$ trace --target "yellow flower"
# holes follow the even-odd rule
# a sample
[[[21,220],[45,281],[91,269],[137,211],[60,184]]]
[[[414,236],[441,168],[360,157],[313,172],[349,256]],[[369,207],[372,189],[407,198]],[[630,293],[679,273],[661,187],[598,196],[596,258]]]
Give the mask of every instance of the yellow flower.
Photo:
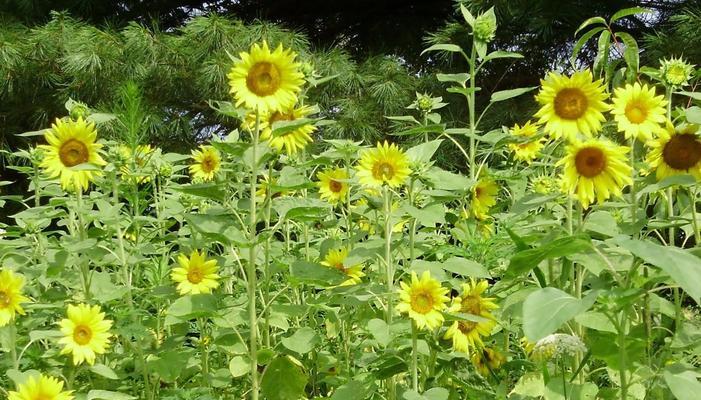
[[[668,84],[668,85],[677,87],[686,86],[689,80],[694,74],[694,66],[687,63],[681,57],[677,58],[672,57],[668,60],[664,59],[661,62],[660,71],[660,75],[664,83]]]
[[[341,168],[332,169],[328,169],[322,172],[317,173],[319,192],[321,198],[326,200],[330,203],[334,205],[345,200],[350,187],[346,181],[349,177],[345,169]]]
[[[556,180],[551,177],[544,175],[538,175],[530,179],[530,185],[533,191],[540,194],[549,194],[555,191],[558,186]]]
[[[648,153],[647,161],[651,168],[655,169],[657,179],[660,180],[671,176],[683,174],[690,174],[695,177],[697,181],[701,181],[701,139],[697,134],[698,126],[694,125],[688,125],[684,128],[678,130],[674,128],[671,122],[667,120],[665,129],[659,133],[658,138],[646,143],[653,149]]]
[[[449,312],[468,314],[475,317],[476,321],[470,320],[462,320],[453,322],[446,332],[444,338],[452,340],[453,347],[456,351],[460,351],[469,354],[471,347],[483,347],[483,343],[480,337],[490,335],[496,323],[494,317],[490,311],[499,307],[493,302],[494,298],[481,297],[488,287],[487,280],[476,281],[472,278],[470,282],[462,284],[462,294],[458,297],[453,298]]]
[[[611,107],[605,103],[608,96],[603,85],[603,80],[594,81],[590,70],[575,72],[570,78],[559,73],[551,72],[541,83],[542,87],[535,99],[542,105],[535,117],[539,118],[538,123],[545,124],[544,130],[554,138],[563,137],[570,141],[575,140],[578,132],[590,137],[601,129],[602,122],[606,121],[602,113]]]
[[[274,111],[264,114],[261,118],[261,129],[260,140],[268,140],[271,147],[281,153],[284,149],[287,154],[294,154],[298,151],[303,149],[314,140],[310,135],[318,128],[310,123],[302,125],[282,134],[276,136],[272,136],[273,124],[280,121],[286,121],[290,122],[305,118],[314,110],[306,105],[298,108],[291,107],[280,111]]]
[[[501,353],[494,349],[485,347],[479,351],[474,352],[471,357],[472,363],[478,372],[485,377],[489,376],[490,372],[499,369],[503,365],[506,360],[504,356]]]
[[[44,168],[51,178],[60,177],[61,186],[66,190],[86,190],[94,178],[101,175],[101,171],[87,170],[75,170],[71,168],[86,163],[101,166],[106,164],[98,152],[103,145],[95,143],[97,135],[94,123],[88,123],[81,118],[77,120],[65,120],[58,119],[45,134],[45,139],[50,144],[37,146],[44,151],[44,157],[40,165]]]
[[[194,163],[189,166],[189,171],[194,179],[202,181],[209,181],[213,180],[215,175],[221,168],[221,157],[218,150],[211,146],[201,145],[198,150],[192,150],[192,158],[194,159]]]
[[[442,287],[439,281],[431,277],[429,271],[425,271],[420,280],[414,271],[411,275],[411,284],[401,282],[400,301],[396,308],[401,313],[407,313],[419,329],[433,329],[441,326],[444,320],[443,314],[440,312],[447,307],[446,304],[449,300],[447,296],[448,289]]]
[[[524,161],[529,164],[537,157],[544,144],[543,138],[537,138],[539,139],[515,143],[510,143],[509,148],[514,154],[514,158],[521,161]],[[515,124],[511,131],[512,135],[521,139],[527,138],[531,138],[537,134],[537,125],[531,123],[531,121],[529,121],[521,127],[519,124]]]
[[[297,93],[301,90],[301,86],[304,82],[303,75],[299,70],[300,66],[295,60],[297,54],[279,45],[272,53],[265,40],[262,45],[254,44],[248,53],[244,52],[239,53],[240,60],[235,63],[228,75],[230,87],[230,91],[234,96],[237,107],[243,104],[247,108],[252,111],[257,110],[262,113],[273,111],[280,111],[293,107],[297,100]]]
[[[173,269],[171,276],[172,280],[178,283],[177,288],[181,295],[206,293],[210,293],[219,286],[218,280],[220,277],[217,273],[218,270],[217,261],[213,259],[207,260],[205,254],[193,249],[189,259],[185,254],[180,254],[177,260],[180,266]]]
[[[147,183],[152,179],[141,170],[145,167],[154,151],[151,145],[147,144],[145,145],[138,145],[133,153],[128,145],[121,145],[119,148],[120,155],[125,160],[125,164],[120,169],[121,174],[129,180],[139,183]],[[132,166],[136,166],[136,170],[132,171]]]
[[[632,182],[631,175],[631,168],[626,159],[626,154],[629,150],[628,147],[619,146],[607,140],[591,139],[585,142],[576,142],[567,147],[567,155],[557,164],[565,167],[562,176],[562,184],[563,190],[570,194],[575,194],[585,209],[595,200],[602,203],[613,195],[620,196],[623,187]]]
[[[655,88],[645,85],[641,86],[637,81],[634,85],[627,84],[624,88],[616,88],[613,99],[613,110],[611,111],[617,124],[619,133],[623,131],[626,139],[633,138],[644,141],[652,139],[653,134],[661,130],[660,124],[665,122],[666,107],[667,102],[662,95],[655,97]]]
[[[61,320],[59,324],[60,330],[64,337],[59,340],[59,344],[65,345],[60,354],[73,354],[73,361],[74,365],[79,365],[84,361],[93,366],[97,354],[104,354],[109,344],[110,335],[109,330],[112,325],[112,321],[104,319],[105,315],[98,305],[91,306],[84,304],[80,304],[76,306],[68,304],[67,313],[68,318]]]
[[[30,300],[22,294],[22,288],[24,285],[24,277],[7,269],[0,270],[0,327],[7,325],[14,320],[16,313],[24,316],[24,311],[20,304]]]
[[[400,150],[395,144],[390,144],[385,141],[384,144],[378,143],[376,148],[366,150],[362,153],[357,170],[358,177],[361,184],[371,187],[378,187],[386,184],[391,187],[396,187],[404,183],[405,179],[412,173],[409,167],[409,160],[405,153]]]
[[[75,397],[72,395],[73,391],[63,391],[64,382],[58,380],[58,379],[41,374],[39,377],[31,376],[23,383],[18,386],[17,391],[8,391],[8,400],[71,400]]]
[[[274,175],[271,180],[266,173],[260,178],[258,180],[258,186],[256,194],[259,199],[264,199],[267,197],[268,185],[271,185],[272,190],[271,197],[276,198],[282,196],[286,196],[292,192],[276,188],[277,183],[277,179]]]
[[[348,254],[348,248],[340,248],[338,249],[333,249],[328,251],[321,264],[328,267],[334,268],[342,272],[350,278],[343,282],[338,286],[348,286],[357,284],[361,282],[361,277],[365,276],[365,272],[361,272],[363,268],[362,264],[347,266],[344,264]]]
[[[472,189],[472,200],[470,206],[471,213],[476,219],[483,220],[487,219],[489,217],[488,213],[491,207],[496,206],[496,197],[498,193],[498,185],[490,178],[486,177],[479,180]]]

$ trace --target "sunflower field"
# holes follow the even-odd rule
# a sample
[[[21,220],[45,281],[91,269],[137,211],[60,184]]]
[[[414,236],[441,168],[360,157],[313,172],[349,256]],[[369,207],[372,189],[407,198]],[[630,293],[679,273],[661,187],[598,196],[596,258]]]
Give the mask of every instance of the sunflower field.
[[[349,103],[332,100],[353,83],[274,29],[259,29],[240,51],[224,46],[209,72],[226,89],[198,104],[218,121],[215,129],[199,131],[195,146],[179,151],[149,138],[173,127],[156,121],[137,82],[119,85],[117,103],[92,104],[87,99],[68,99],[63,114],[52,116],[42,129],[16,134],[24,147],[3,151],[4,169],[18,178],[0,181],[2,216],[0,235],[0,398],[12,400],[246,399],[417,400],[509,399],[584,400],[693,400],[701,394],[701,218],[697,217],[701,168],[701,73],[681,54],[668,54],[649,66],[641,62],[639,39],[619,27],[622,20],[651,11],[637,7],[583,20],[566,55],[536,85],[490,91],[482,76],[496,63],[525,58],[494,40],[501,25],[493,8],[474,13],[460,2],[453,23],[467,34],[459,41],[433,39],[420,56],[434,60],[456,60],[448,70],[421,79],[433,80],[432,90],[401,97],[385,84],[418,79],[399,68],[401,60],[374,62],[365,69],[378,74],[370,91],[348,89],[359,97],[404,101],[400,108],[387,106],[380,117],[351,113]],[[517,123],[490,128],[493,110],[520,109]],[[222,23],[206,16],[195,23]],[[356,126],[365,136],[350,136]]]

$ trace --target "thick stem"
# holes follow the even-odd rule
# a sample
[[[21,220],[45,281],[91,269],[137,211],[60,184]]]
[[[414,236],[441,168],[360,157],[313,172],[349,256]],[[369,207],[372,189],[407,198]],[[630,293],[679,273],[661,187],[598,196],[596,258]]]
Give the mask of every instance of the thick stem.
[[[630,143],[630,164],[631,170],[630,201],[631,222],[633,229],[633,237],[636,238],[638,237],[638,230],[636,229],[637,221],[637,200],[636,185],[635,181],[636,177],[635,160],[635,138],[631,136]]]
[[[625,332],[626,320],[626,310],[624,309],[621,313],[621,319],[618,325],[618,336],[619,356],[620,370],[619,368],[621,386],[620,397],[621,400],[627,400],[628,383],[626,374],[627,366],[627,359],[625,346],[626,336]]]
[[[85,234],[85,228],[83,216],[83,204],[82,189],[78,185],[76,180],[75,188],[76,192],[78,227],[79,238],[81,241],[86,239]],[[85,297],[86,301],[89,301],[91,297],[90,292],[90,277],[89,266],[87,262],[83,260],[80,265]]]
[[[476,84],[475,75],[476,49],[473,41],[471,49],[470,60],[469,64],[470,70],[470,88],[468,100],[469,128],[470,133],[469,142],[470,149],[469,152],[469,165],[470,177],[475,180],[477,175],[475,165],[476,148],[475,150],[476,142],[475,137],[476,133],[475,118],[475,90]]]
[[[418,392],[418,344],[417,346],[418,340],[418,335],[416,325],[413,319],[411,323],[412,329],[412,374],[412,386],[414,391]]]
[[[386,286],[388,295],[387,302],[387,315],[386,317],[388,325],[392,323],[392,293],[394,289],[393,275],[394,275],[392,262],[391,245],[392,226],[391,219],[391,200],[392,194],[388,186],[383,186],[384,210],[385,219],[384,224],[385,246],[385,252],[384,257],[386,277]]]
[[[256,118],[255,129],[252,136],[252,141],[250,175],[250,197],[249,220],[249,254],[247,276],[247,291],[249,303],[249,355],[251,368],[250,372],[251,378],[251,400],[258,400],[259,396],[258,367],[257,362],[257,350],[258,346],[257,329],[256,292],[257,283],[256,258],[256,249],[257,235],[256,230],[257,220],[256,216],[257,166],[257,151],[260,129],[260,113],[256,108]]]
[[[694,231],[694,235],[695,241],[697,246],[701,245],[701,234],[698,223],[697,218],[696,202],[697,196],[697,189],[694,185],[693,189],[689,189],[690,204],[692,219],[692,224]]]

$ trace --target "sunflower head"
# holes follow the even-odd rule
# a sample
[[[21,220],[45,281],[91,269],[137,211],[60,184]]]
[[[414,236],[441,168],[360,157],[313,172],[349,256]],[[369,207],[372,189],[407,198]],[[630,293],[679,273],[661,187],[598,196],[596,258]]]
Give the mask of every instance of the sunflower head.
[[[365,150],[362,154],[357,169],[357,173],[360,183],[369,187],[379,187],[385,184],[391,187],[396,187],[402,185],[406,179],[412,172],[409,166],[410,161],[404,152],[399,149],[395,144],[390,144],[385,141],[384,144],[378,142],[376,148]]]
[[[534,192],[541,194],[548,194],[552,193],[558,189],[558,185],[555,179],[549,176],[543,175],[539,175],[531,178],[530,181],[530,186]]]
[[[510,143],[509,148],[514,154],[514,158],[517,160],[524,161],[527,163],[531,163],[538,155],[544,144],[544,140],[540,138],[533,140],[529,140],[526,138],[531,138],[537,135],[538,130],[538,126],[529,121],[522,126],[516,123],[511,130],[511,134],[520,140],[524,140],[517,143]]]
[[[66,190],[86,190],[90,182],[102,174],[98,171],[87,169],[78,170],[73,168],[81,164],[91,164],[95,166],[101,166],[106,164],[99,153],[102,145],[95,143],[97,135],[94,123],[88,123],[80,117],[76,120],[67,120],[57,119],[50,129],[45,134],[45,138],[49,145],[39,145],[44,152],[42,161],[40,165],[51,178],[59,177],[62,187]]]
[[[651,151],[648,153],[647,161],[651,168],[655,170],[657,179],[660,180],[674,175],[689,174],[695,177],[697,181],[701,181],[701,137],[698,136],[698,126],[694,125],[688,125],[675,128],[671,122],[667,120],[665,129],[659,133],[658,138],[648,142],[647,145],[651,147]]]
[[[349,190],[349,186],[347,181],[349,178],[345,169],[341,168],[337,168],[333,169],[328,169],[321,172],[317,173],[319,193],[321,198],[326,200],[330,203],[335,205],[345,200]]]
[[[288,154],[294,154],[298,151],[302,150],[310,143],[314,141],[311,135],[318,128],[310,123],[306,123],[282,134],[273,136],[272,134],[274,122],[286,121],[290,122],[304,119],[313,112],[313,108],[308,106],[296,107],[292,107],[282,110],[268,112],[263,114],[260,119],[260,139],[267,140],[272,148],[279,152],[285,151]],[[253,124],[255,123],[255,115],[253,115]],[[251,128],[250,122],[247,122],[248,127]],[[248,121],[252,118],[249,114]],[[252,128],[255,129],[255,124]]]
[[[474,320],[465,320],[455,321],[446,332],[445,339],[452,339],[454,349],[469,354],[472,347],[482,347],[483,343],[480,337],[490,335],[492,330],[496,324],[494,317],[490,311],[499,307],[494,302],[494,298],[482,297],[482,295],[488,288],[488,284],[486,280],[476,281],[473,279],[462,285],[462,293],[460,296],[453,298],[450,310],[451,312],[465,314],[475,317]]]
[[[23,383],[18,385],[17,391],[8,391],[8,400],[71,400],[75,397],[72,395],[73,391],[63,391],[64,382],[52,377],[41,374],[38,376],[31,376]]]
[[[473,217],[479,220],[485,220],[489,218],[489,212],[490,208],[496,205],[496,197],[498,193],[498,187],[495,181],[488,177],[483,177],[476,183],[472,189],[472,200],[470,204],[470,211]]]
[[[634,85],[627,84],[624,88],[616,88],[613,100],[613,109],[611,112],[616,120],[619,132],[624,132],[626,139],[633,138],[645,141],[651,139],[653,134],[660,131],[660,124],[665,122],[666,107],[667,102],[662,95],[655,97],[655,88],[640,84],[636,82]]]
[[[205,254],[193,249],[189,258],[184,254],[180,254],[177,259],[179,266],[173,269],[171,273],[172,280],[176,282],[178,291],[181,295],[207,293],[211,293],[213,289],[217,288],[220,285],[218,281],[220,277],[217,273],[218,270],[217,261],[213,259],[207,260]]]
[[[61,332],[64,336],[60,339],[59,344],[65,345],[60,354],[73,354],[73,361],[74,365],[79,365],[84,361],[93,366],[97,354],[102,354],[106,352],[109,344],[111,335],[109,331],[112,325],[112,321],[105,319],[105,315],[98,305],[92,306],[84,304],[75,305],[68,305],[67,312],[67,318],[59,322]]]
[[[544,124],[544,130],[554,138],[563,137],[568,140],[573,141],[580,132],[589,137],[599,131],[605,118],[602,114],[610,108],[605,102],[608,96],[603,85],[603,80],[594,81],[591,71],[585,70],[576,72],[570,77],[551,71],[546,78],[541,81],[541,89],[536,98],[541,107],[535,115],[539,119],[538,123]]]
[[[491,372],[498,370],[504,363],[507,359],[500,352],[495,349],[485,347],[475,352],[474,351],[471,357],[471,361],[476,370],[483,376],[489,376]]]
[[[293,107],[297,100],[297,94],[304,82],[303,75],[300,71],[300,66],[295,60],[296,54],[288,49],[284,49],[281,44],[272,53],[265,40],[262,45],[254,44],[248,52],[239,53],[240,60],[236,62],[227,76],[229,80],[230,90],[236,101],[236,106],[244,105],[248,110],[263,112],[281,111]]]
[[[24,277],[8,269],[4,269],[0,271],[0,327],[7,325],[14,320],[16,314],[24,315],[24,311],[20,304],[30,300],[22,294],[22,289],[24,285]]]
[[[407,313],[419,329],[426,329],[430,330],[441,326],[444,320],[442,311],[447,308],[446,304],[449,300],[447,296],[448,289],[442,287],[439,281],[431,277],[429,271],[424,271],[420,279],[416,273],[412,271],[410,284],[401,281],[400,302],[397,306],[397,310],[401,313]]]
[[[145,145],[138,145],[134,151],[128,145],[121,145],[119,148],[120,158],[124,161],[120,171],[123,177],[130,181],[133,181],[137,183],[148,183],[151,179],[150,174],[146,174],[144,170],[155,150],[151,145],[147,144]]]
[[[673,87],[680,87],[688,85],[689,81],[694,73],[694,66],[688,63],[680,57],[678,58],[671,57],[669,60],[663,59],[660,64],[660,75],[664,83]]]
[[[347,265],[346,260],[349,250],[344,247],[343,248],[333,249],[329,250],[325,256],[321,264],[328,267],[336,269],[348,276],[348,279],[340,284],[339,286],[348,286],[357,284],[361,282],[361,278],[366,274],[362,271],[363,267],[362,264],[354,265]]]
[[[192,150],[192,158],[194,162],[189,167],[189,171],[194,180],[201,181],[212,181],[221,168],[221,156],[218,150],[212,146],[202,145],[196,150]]]
[[[575,194],[585,209],[595,200],[602,203],[613,195],[620,197],[623,187],[632,182],[631,175],[631,168],[627,161],[628,147],[620,146],[606,140],[591,139],[585,142],[576,142],[567,147],[567,154],[558,164],[564,167],[562,178],[562,187],[568,194]]]

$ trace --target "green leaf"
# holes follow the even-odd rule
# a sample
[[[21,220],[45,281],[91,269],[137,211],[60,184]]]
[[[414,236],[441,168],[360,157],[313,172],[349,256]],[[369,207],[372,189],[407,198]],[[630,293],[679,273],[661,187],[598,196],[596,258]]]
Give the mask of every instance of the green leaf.
[[[610,24],[620,19],[633,15],[643,13],[652,13],[651,9],[640,7],[633,7],[620,10],[613,15],[609,21]]]
[[[675,92],[675,94],[678,94],[692,98],[692,99],[701,101],[701,93],[697,92],[679,91],[680,92]]]
[[[598,39],[597,49],[597,53],[593,65],[593,69],[595,76],[599,76],[601,73],[601,71],[607,63],[609,58],[610,49],[611,41],[610,43],[611,33],[607,30],[603,30],[601,34]]]
[[[596,291],[590,293],[584,299],[578,299],[560,290],[553,287],[546,287],[535,291],[528,296],[524,302],[523,307],[523,328],[525,336],[532,342],[539,340],[546,336],[555,332],[563,324],[579,314],[588,310],[594,303],[598,294]]]
[[[193,356],[194,350],[192,349],[185,348],[175,350],[161,351],[156,355],[150,355],[147,360],[147,366],[150,371],[158,375],[161,380],[171,383],[175,381],[182,373],[186,372],[186,365],[188,365],[188,360]]]
[[[432,168],[426,175],[436,189],[468,191],[473,185],[474,181],[463,175],[456,174],[437,168]]]
[[[628,75],[629,80],[635,78],[639,69],[639,48],[637,43],[633,36],[625,32],[616,32],[616,36],[624,42],[625,48],[623,56],[627,66],[630,72],[628,72],[629,76]]]
[[[457,45],[453,44],[435,44],[426,49],[422,51],[421,55],[422,55],[427,52],[432,51],[441,51],[452,52],[463,53],[462,49]]]
[[[441,267],[445,270],[465,277],[486,278],[492,278],[485,266],[475,261],[460,257],[451,257],[441,263]]]
[[[578,39],[573,48],[571,58],[574,60],[579,52],[586,42],[590,40],[593,36],[605,29],[604,27],[597,27],[588,31]]]
[[[638,192],[638,198],[641,198],[641,196],[648,193],[652,193],[662,191],[670,187],[674,187],[679,186],[686,187],[691,186],[696,184],[696,179],[692,175],[686,174],[681,175],[676,175],[665,178],[659,182],[648,185]]]
[[[18,134],[14,134],[16,135],[14,136],[25,137],[44,136],[46,133],[50,131],[50,129],[42,129],[40,130],[34,131],[30,131]]]
[[[420,225],[430,227],[434,227],[438,224],[445,224],[445,209],[443,204],[433,204],[421,209],[412,206],[406,205],[403,208],[408,214],[417,220]]]
[[[339,284],[347,279],[346,275],[334,268],[327,267],[317,263],[299,260],[290,265],[290,276],[298,281],[310,284],[317,284],[321,286],[331,286]]]
[[[545,387],[543,376],[540,372],[529,372],[521,376],[510,394],[514,394],[531,397],[539,397],[544,395]]]
[[[303,397],[308,378],[299,365],[297,361],[288,356],[276,358],[266,367],[261,379],[261,390],[266,400],[298,400]]]
[[[465,87],[465,83],[469,78],[469,74],[465,73],[449,74],[438,73],[436,76],[439,82],[452,82],[457,83]]]
[[[699,393],[701,393],[701,384],[698,380],[701,376],[698,372],[686,368],[682,365],[677,363],[666,367],[663,375],[666,383],[673,394],[678,400],[687,400],[689,399],[698,398]]]
[[[498,102],[513,98],[521,95],[536,89],[536,87],[528,87],[524,88],[520,88],[493,92],[491,97],[490,102]]]
[[[311,125],[318,120],[314,119],[301,118],[290,121],[277,121],[273,123],[271,134],[271,137],[278,137],[294,131],[300,128],[309,125]]]
[[[218,308],[218,302],[217,297],[211,294],[194,294],[180,297],[171,304],[166,313],[167,315],[186,320],[202,317],[208,317],[216,315]]]
[[[575,32],[574,36],[576,37],[577,35],[580,31],[588,26],[595,24],[606,24],[606,22],[604,18],[597,16],[596,17],[592,17],[586,20],[581,24],[580,25]]]
[[[291,336],[281,339],[283,346],[301,355],[308,353],[318,344],[320,343],[320,339],[316,332],[311,327],[302,327],[296,331]]]
[[[106,400],[131,400],[137,398],[123,393],[104,390],[90,390],[87,395],[87,400],[93,400],[97,399]]]
[[[392,338],[389,327],[385,321],[380,319],[375,318],[368,321],[368,330],[382,347],[385,347],[391,342]]]
[[[211,214],[186,214],[185,219],[191,229],[198,232],[208,239],[219,242],[223,244],[239,243],[243,243],[247,241],[245,235],[236,226],[236,217],[232,214],[211,212]]]
[[[409,136],[422,135],[426,133],[436,133],[441,134],[445,129],[445,124],[431,124],[429,125],[424,125],[415,127],[405,130],[397,132],[392,132],[391,135],[396,136]]]
[[[172,189],[182,193],[188,194],[194,196],[203,197],[218,201],[223,202],[225,198],[225,194],[222,188],[222,186],[215,183],[206,183],[202,184],[189,184],[176,186],[172,186]]]
[[[562,257],[592,249],[591,240],[587,235],[575,235],[571,236],[562,237],[544,244],[538,247],[518,252],[511,259],[505,275],[511,277],[516,277],[525,274],[535,267],[541,262],[549,258]]]
[[[514,52],[502,51],[495,51],[488,54],[484,57],[484,62],[490,61],[495,59],[512,58],[520,59],[525,57],[522,54]]]
[[[229,366],[229,370],[232,376],[235,378],[241,377],[249,373],[251,369],[250,361],[247,357],[241,356],[236,356],[231,359]]]
[[[464,5],[464,4],[460,3],[460,7],[461,13],[466,23],[471,27],[473,26],[475,22],[475,18],[470,12]]]
[[[427,163],[431,161],[431,159],[440,146],[443,141],[442,139],[436,139],[428,142],[417,145],[407,150],[405,153],[410,160],[417,163]]]
[[[361,382],[356,380],[352,380],[337,388],[334,393],[329,400],[351,400],[364,399],[368,397],[369,388]]]
[[[697,304],[701,304],[701,258],[698,257],[682,249],[674,247],[664,246],[648,241],[625,238],[620,238],[614,241],[620,246],[624,248],[647,263],[658,267],[668,274]]]
[[[695,124],[701,124],[701,108],[697,106],[693,106],[691,107],[686,109],[685,112],[687,122]]]
[[[118,375],[109,367],[105,365],[101,364],[96,364],[92,366],[91,365],[90,369],[92,372],[108,379],[115,380],[120,379]]]

